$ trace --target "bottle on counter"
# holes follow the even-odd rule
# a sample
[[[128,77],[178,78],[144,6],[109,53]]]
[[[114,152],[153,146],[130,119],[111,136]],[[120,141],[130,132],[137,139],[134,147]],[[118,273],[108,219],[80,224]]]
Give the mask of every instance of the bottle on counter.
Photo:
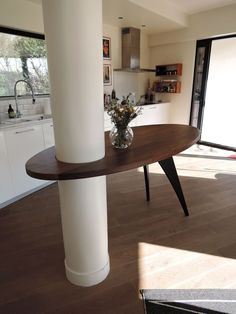
[[[116,99],[116,93],[114,89],[113,88],[111,95],[111,99],[114,100]]]
[[[16,114],[15,115],[14,109],[13,109],[11,104],[9,104],[8,113],[9,118],[15,118]]]
[[[135,105],[136,103],[135,93],[133,92],[131,92],[130,95],[130,101],[132,105]]]
[[[148,83],[145,96],[146,103],[151,103],[153,100],[153,91],[151,85],[150,79],[148,79]]]

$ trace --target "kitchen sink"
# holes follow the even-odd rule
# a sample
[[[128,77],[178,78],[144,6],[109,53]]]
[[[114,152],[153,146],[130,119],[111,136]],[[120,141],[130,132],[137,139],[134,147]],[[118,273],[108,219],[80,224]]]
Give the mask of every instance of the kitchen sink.
[[[26,122],[37,121],[39,121],[44,119],[44,116],[42,115],[33,115],[31,116],[24,116],[24,117],[8,119],[1,122],[1,124],[5,124],[9,125],[10,124],[14,124],[12,125]]]

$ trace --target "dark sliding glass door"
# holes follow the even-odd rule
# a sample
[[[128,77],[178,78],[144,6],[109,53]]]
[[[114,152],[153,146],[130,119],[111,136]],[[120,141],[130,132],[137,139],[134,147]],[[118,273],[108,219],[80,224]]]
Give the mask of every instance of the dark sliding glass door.
[[[201,135],[200,144],[236,151],[236,125],[235,121],[236,111],[235,83],[236,79],[236,36],[223,37],[197,41],[193,87],[191,113],[190,120],[190,124],[197,127],[201,130]]]
[[[195,67],[193,84],[192,101],[190,121],[190,124],[201,129],[201,126],[204,108],[205,99],[206,85],[208,72],[209,60],[211,45],[211,41],[207,40],[202,40],[197,42],[195,62]]]

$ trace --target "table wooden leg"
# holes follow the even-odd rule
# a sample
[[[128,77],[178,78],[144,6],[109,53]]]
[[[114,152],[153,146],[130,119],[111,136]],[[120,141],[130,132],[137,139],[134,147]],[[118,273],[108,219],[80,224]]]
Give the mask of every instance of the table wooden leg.
[[[148,165],[144,165],[143,167],[144,171],[145,184],[146,194],[146,200],[149,201],[150,201],[150,196],[149,181],[149,170]]]
[[[189,214],[185,200],[182,190],[181,186],[176,169],[173,158],[171,156],[170,158],[160,161],[159,162],[159,163],[166,175],[170,182],[172,186],[175,191],[180,203],[181,204],[185,214],[185,216],[189,216]]]

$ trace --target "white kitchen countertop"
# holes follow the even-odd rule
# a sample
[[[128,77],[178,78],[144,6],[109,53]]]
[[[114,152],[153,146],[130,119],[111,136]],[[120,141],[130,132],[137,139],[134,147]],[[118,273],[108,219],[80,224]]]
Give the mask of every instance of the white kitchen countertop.
[[[52,117],[50,116],[45,116],[41,114],[41,115],[28,116],[24,116],[20,119],[18,120],[12,119],[8,119],[0,123],[0,131],[2,131],[16,128],[23,127],[27,127],[35,125],[40,125],[45,123],[52,122]],[[44,118],[39,118],[42,117]]]
[[[25,116],[24,116],[18,120],[13,118],[14,119],[8,119],[0,123],[0,131],[8,130],[21,127],[27,127],[35,125],[40,125],[45,123],[52,122],[52,117],[51,115],[37,114],[39,115],[35,115],[29,116],[31,115]],[[167,102],[163,102],[157,103],[148,103],[140,105],[140,107],[152,106],[153,105],[170,104]],[[106,109],[104,112],[106,113]]]

